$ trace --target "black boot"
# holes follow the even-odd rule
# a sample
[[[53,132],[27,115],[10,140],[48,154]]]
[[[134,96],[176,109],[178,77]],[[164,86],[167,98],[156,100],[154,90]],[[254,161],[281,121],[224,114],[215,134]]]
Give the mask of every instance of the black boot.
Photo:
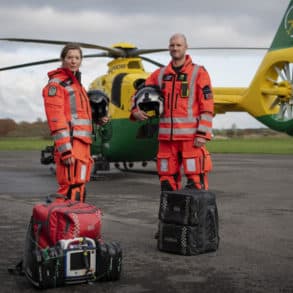
[[[200,189],[198,188],[197,188],[193,180],[192,179],[188,179],[186,184],[184,188],[185,189]]]
[[[163,180],[165,181],[161,181],[161,191],[173,191],[173,189],[171,185],[168,180]]]

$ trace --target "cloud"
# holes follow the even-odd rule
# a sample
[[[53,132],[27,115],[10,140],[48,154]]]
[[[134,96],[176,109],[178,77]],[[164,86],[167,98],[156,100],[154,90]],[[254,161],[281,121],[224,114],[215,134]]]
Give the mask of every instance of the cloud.
[[[169,35],[178,31],[183,32],[190,37],[190,45],[208,44],[213,45],[222,45],[234,43],[245,45],[250,41],[255,45],[268,45],[284,11],[287,5],[288,0],[279,0],[276,6],[274,0],[269,0],[264,3],[259,3],[249,0],[244,2],[226,1],[228,0],[216,1],[208,0],[200,2],[191,0],[183,0],[179,1],[169,0],[167,5],[159,1],[139,1],[135,0],[115,1],[70,1],[70,5],[65,1],[12,1],[1,4],[0,16],[2,25],[5,29],[1,36],[36,38],[43,38],[86,41],[106,45],[126,40],[145,46],[166,46]]]

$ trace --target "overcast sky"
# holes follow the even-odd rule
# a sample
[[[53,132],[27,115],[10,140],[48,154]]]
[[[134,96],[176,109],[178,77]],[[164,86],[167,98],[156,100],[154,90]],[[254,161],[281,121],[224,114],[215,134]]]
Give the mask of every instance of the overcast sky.
[[[264,0],[260,1],[250,0],[207,0],[203,1],[191,0],[148,1],[132,0],[92,0],[76,1],[10,0],[0,4],[0,38],[31,38],[86,42],[109,47],[113,44],[119,42],[130,42],[141,48],[164,48],[168,46],[169,36],[176,32],[181,32],[186,35],[190,47],[205,46],[232,46],[269,47],[290,1],[286,0]],[[47,80],[47,71],[59,67],[58,63],[22,69],[0,72],[0,118],[11,118],[17,121],[33,121],[38,118],[45,119],[41,91]],[[214,86],[248,86],[263,56],[266,51],[248,52],[190,52],[195,63],[203,64],[208,70]],[[1,41],[0,46],[0,67],[58,57],[61,47],[49,45],[36,45]],[[260,123],[246,114],[234,114],[217,115],[215,122],[215,128],[229,128],[234,122],[239,127],[261,127]],[[107,63],[110,59],[85,60],[81,69],[83,74],[83,82],[86,88],[92,80],[107,70]],[[168,54],[151,55],[159,61],[167,63],[169,59]],[[154,67],[146,64],[146,69],[152,71]],[[85,51],[85,53],[94,53],[94,51]]]

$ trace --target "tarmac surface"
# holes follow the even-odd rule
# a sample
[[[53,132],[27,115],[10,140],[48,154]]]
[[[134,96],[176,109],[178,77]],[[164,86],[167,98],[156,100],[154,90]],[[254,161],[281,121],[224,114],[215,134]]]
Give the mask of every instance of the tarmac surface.
[[[115,292],[119,293],[172,292],[204,293],[209,292],[267,292],[293,293],[293,155],[245,155],[215,154],[213,157],[214,169],[210,176],[210,189],[216,194],[219,213],[220,243],[219,249],[215,252],[192,256],[182,256],[159,251],[153,237],[157,227],[160,188],[157,176],[151,173],[147,174],[119,171],[113,168],[108,174],[99,174],[96,180],[87,184],[88,197],[87,201],[101,208],[103,215],[102,235],[106,241],[116,240],[120,242],[123,250],[123,269],[120,281],[77,285],[47,290],[43,292]],[[54,175],[50,172],[49,167],[40,164],[40,153],[33,151],[0,151],[0,196],[1,202],[0,219],[0,260],[0,292],[37,292],[23,276],[9,274],[7,269],[15,265],[22,255],[25,234],[34,203],[44,202],[46,195],[55,192],[57,186]],[[150,171],[156,171],[153,163],[144,168]],[[139,164],[135,164],[134,168],[142,170]]]

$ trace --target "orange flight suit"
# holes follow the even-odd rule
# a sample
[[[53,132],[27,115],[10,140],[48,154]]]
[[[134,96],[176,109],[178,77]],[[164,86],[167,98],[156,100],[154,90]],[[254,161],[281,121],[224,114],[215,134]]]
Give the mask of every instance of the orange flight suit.
[[[214,104],[211,84],[208,72],[201,66],[193,64],[190,56],[186,54],[186,59],[184,65],[178,70],[173,69],[171,62],[165,67],[156,70],[146,79],[145,86],[157,86],[161,89],[164,100],[164,111],[160,118],[158,139],[159,141],[159,147],[157,155],[157,168],[160,179],[162,190],[177,190],[181,188],[181,166],[183,165],[184,172],[187,178],[187,188],[208,189],[208,179],[207,174],[211,170],[212,166],[210,155],[205,147],[194,147],[194,141],[196,137],[200,137],[210,140],[212,133],[212,121],[214,110]],[[131,112],[137,111],[134,106]]]
[[[49,127],[54,141],[54,158],[56,165],[56,176],[59,186],[57,193],[73,200],[85,201],[85,183],[89,181],[92,163],[93,161],[91,157],[90,150],[92,139],[92,123],[91,110],[88,97],[86,91],[80,81],[80,71],[75,75],[69,70],[65,68],[59,68],[48,73],[49,81],[43,90],[44,105]],[[61,161],[72,156],[75,160],[75,163],[69,166],[64,165]]]

